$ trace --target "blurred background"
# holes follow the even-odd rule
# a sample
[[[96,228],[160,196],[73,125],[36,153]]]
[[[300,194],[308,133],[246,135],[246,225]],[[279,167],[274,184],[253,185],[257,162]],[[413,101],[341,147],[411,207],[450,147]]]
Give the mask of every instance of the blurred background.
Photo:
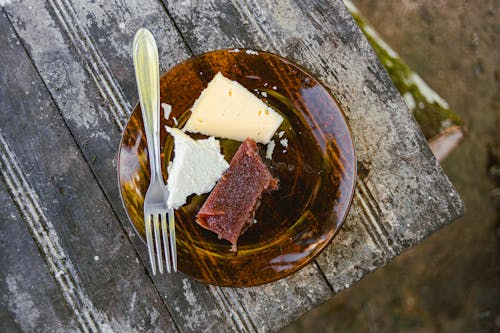
[[[311,311],[281,331],[281,333],[322,332],[500,332],[500,65],[500,0],[415,0],[383,1],[353,0],[367,21],[413,70],[420,74],[428,84],[444,98],[466,123],[467,131],[465,139],[441,165],[461,195],[466,207],[466,215],[433,235],[421,244],[413,248],[321,306]]]

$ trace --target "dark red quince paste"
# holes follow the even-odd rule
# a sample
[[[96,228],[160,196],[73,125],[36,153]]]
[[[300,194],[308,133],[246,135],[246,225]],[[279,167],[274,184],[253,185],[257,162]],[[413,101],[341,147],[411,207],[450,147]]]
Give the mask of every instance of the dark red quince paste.
[[[259,206],[263,193],[278,189],[278,180],[273,177],[259,155],[257,143],[248,137],[241,145],[231,161],[230,166],[223,174],[197,215],[197,222],[200,226],[217,234],[219,238],[227,240],[233,245],[231,251],[237,251],[237,240],[248,228],[253,223],[256,210]]]

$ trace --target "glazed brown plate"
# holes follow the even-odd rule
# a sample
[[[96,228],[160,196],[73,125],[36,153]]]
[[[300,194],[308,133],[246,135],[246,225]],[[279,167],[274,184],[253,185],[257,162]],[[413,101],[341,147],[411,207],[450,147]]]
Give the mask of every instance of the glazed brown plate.
[[[351,134],[342,111],[327,89],[312,76],[288,60],[274,54],[241,49],[212,51],[179,64],[160,77],[161,102],[172,105],[172,112],[168,121],[161,115],[162,162],[165,180],[168,181],[166,168],[173,155],[173,140],[164,129],[165,125],[181,128],[190,116],[190,107],[217,72],[237,81],[285,117],[274,138],[276,145],[272,160],[265,159],[266,146],[259,144],[261,154],[272,174],[280,180],[279,190],[264,195],[255,217],[257,222],[240,237],[236,254],[230,251],[231,245],[214,234],[202,228],[195,223],[196,214],[208,195],[189,197],[187,204],[176,210],[178,265],[180,271],[200,281],[221,286],[253,286],[278,280],[305,266],[329,244],[343,223],[351,203],[356,177],[356,160]],[[121,196],[128,215],[139,236],[144,240],[143,201],[149,182],[149,169],[146,144],[140,108],[137,104],[124,131],[119,151],[118,174]],[[241,142],[221,139],[222,152],[229,162]],[[287,145],[279,142],[286,137]],[[279,137],[281,130],[285,134]]]

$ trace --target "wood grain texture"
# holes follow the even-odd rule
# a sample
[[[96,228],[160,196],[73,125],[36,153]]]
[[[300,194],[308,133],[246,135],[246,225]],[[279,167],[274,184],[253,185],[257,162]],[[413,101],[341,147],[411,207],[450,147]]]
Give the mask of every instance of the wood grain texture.
[[[27,38],[24,42],[30,49],[32,44],[37,52],[30,53],[44,81],[61,110],[62,115],[94,173],[112,204],[141,257],[140,263],[149,266],[145,247],[135,235],[122,208],[117,189],[117,182],[115,176],[115,157],[121,132],[119,127],[107,114],[113,106],[107,105],[108,96],[99,95],[104,91],[101,86],[102,81],[92,81],[95,74],[78,55],[67,54],[67,50],[75,49],[80,42],[74,42],[66,36],[63,23],[52,17],[53,6],[47,9],[42,5],[39,9],[39,21],[30,16],[28,9],[32,9],[38,2],[32,2],[20,7],[10,7],[13,22],[17,19],[22,23],[17,28],[21,35]],[[226,330],[223,314],[219,313],[219,308],[204,285],[193,283],[178,276],[156,277],[155,282],[157,290],[162,297],[163,302],[167,303],[181,331],[198,331],[207,325],[220,331]],[[95,26],[95,20],[104,25],[103,29],[122,31],[121,24],[128,24],[125,13],[134,13],[143,20],[151,19],[151,15],[162,16],[162,7],[157,3],[143,3],[141,7],[135,2],[133,8],[107,2],[90,9],[84,16],[91,19],[86,23],[90,26]],[[128,68],[132,68],[131,52],[129,51],[136,28],[147,24],[142,20],[134,21],[136,17],[128,17],[136,27],[131,27],[126,31],[129,36],[120,38],[121,44],[113,40],[109,43],[118,47],[107,54],[111,63],[119,61],[120,56],[126,56],[129,62]],[[169,44],[176,45],[180,41],[169,37],[164,13],[163,22],[157,23],[164,28],[151,27],[153,31],[158,30],[160,50],[178,50]],[[71,91],[57,88],[60,80],[71,82],[89,82],[83,93],[76,98]],[[86,123],[72,120],[74,115],[81,116],[84,112],[97,112],[101,120],[86,127]],[[135,85],[132,72],[122,70],[122,74],[126,76],[127,81],[132,88],[130,101],[135,100]],[[161,59],[179,59],[167,53],[160,52]],[[124,293],[132,297],[136,287],[131,287]],[[67,72],[67,63],[80,70]],[[115,21],[106,18],[112,12],[118,16]],[[126,264],[136,265],[135,259],[129,259]],[[178,53],[188,58],[188,53],[182,53],[182,47]],[[83,22],[76,22],[79,26],[81,30]],[[16,12],[25,15],[17,18]],[[47,42],[39,44],[39,38]],[[54,54],[54,48],[61,51]],[[54,57],[47,63],[47,57]],[[103,102],[102,107],[95,103]],[[60,43],[49,43],[50,40]],[[39,30],[39,22],[43,28]],[[59,28],[51,30],[51,26]],[[104,62],[102,56],[99,61]],[[120,23],[115,24],[118,19]]]
[[[31,251],[29,245],[16,247],[2,253],[2,267],[6,267],[3,281],[9,290],[6,311],[13,313],[15,322],[25,331],[36,331],[37,327],[29,326],[41,323],[40,331],[51,331],[51,325],[62,330],[74,328],[83,332],[151,330],[161,327],[165,331],[177,331],[144,269],[139,263],[136,252],[128,240],[119,222],[111,209],[38,75],[3,13],[0,17],[1,44],[7,46],[0,56],[1,88],[0,105],[0,178],[19,213],[12,219],[9,213],[3,223],[13,223],[15,219],[24,234],[18,234],[11,230],[2,237],[32,239],[38,248],[38,253]],[[31,299],[27,298],[33,291],[25,284],[32,280],[34,287],[46,283],[49,292],[54,293],[52,301],[46,301],[44,292],[35,293]],[[12,266],[11,251],[22,249],[23,259]],[[29,277],[38,271],[41,273],[39,282]],[[46,263],[45,271],[35,270],[40,262]],[[51,284],[42,279],[50,272]],[[57,303],[57,309],[51,310],[51,303]],[[65,323],[65,315],[71,319]],[[19,269],[24,269],[25,278]],[[135,292],[124,293],[123,289]]]
[[[74,321],[73,313],[64,300],[43,259],[38,253],[38,249],[22,219],[4,184],[0,181],[0,213],[2,217],[0,224],[0,262],[2,266],[0,273],[0,332],[26,332],[34,330],[60,332],[74,332],[79,330],[78,323]]]
[[[71,4],[79,9],[68,8],[68,2],[50,2],[27,1],[5,8],[17,32],[23,40],[38,71],[59,109],[86,160],[114,208],[141,258],[138,262],[133,257],[122,264],[149,266],[145,247],[135,235],[121,206],[115,174],[115,156],[125,118],[113,119],[116,104],[105,86],[118,86],[116,78],[110,76],[108,63],[119,63],[125,57],[129,65],[116,69],[119,75],[124,75],[130,88],[130,100],[133,104],[136,95],[130,50],[135,30],[142,26],[147,26],[156,32],[159,43],[161,59],[172,61],[162,63],[163,70],[181,58],[190,56],[172,45],[182,44],[179,39],[169,35],[169,23],[160,3],[151,2],[132,3],[128,6],[122,3],[107,2],[96,4],[88,4],[84,1]],[[197,331],[207,325],[222,331],[226,329],[223,318],[205,286],[188,283],[179,276],[159,277],[155,279],[156,288],[162,297],[159,305],[167,303],[181,331]],[[107,50],[108,61],[104,60],[102,54],[94,54],[92,59],[88,59],[90,53],[97,49],[95,40],[100,40],[101,45],[109,43]],[[89,62],[98,62],[101,68],[108,68],[107,78],[115,83],[108,83]],[[134,285],[130,285],[122,292],[131,299],[140,281],[132,281]],[[120,108],[130,113],[130,102],[121,98]],[[85,18],[81,23],[72,12],[77,12]],[[115,285],[111,279],[108,287],[116,289],[125,287]],[[109,32],[105,35],[95,30],[96,26]],[[35,18],[30,14],[34,9],[39,13]],[[159,325],[160,329],[168,329],[168,325]],[[144,301],[154,303],[155,297]],[[90,39],[90,31],[96,31]],[[117,39],[105,39],[110,36]],[[115,94],[121,93],[115,89]]]
[[[252,47],[274,52],[292,59],[309,70],[329,87],[348,117],[355,139],[358,159],[359,181],[351,215],[339,236],[317,261],[335,291],[340,291],[411,246],[416,244],[436,230],[463,214],[463,205],[455,190],[432,155],[419,128],[377,58],[341,1],[248,1],[168,1],[164,2],[191,49],[197,54],[213,49],[233,47]]]
[[[119,105],[125,111],[136,101],[135,84],[132,72],[131,45],[134,32],[142,26],[152,29],[158,41],[162,71],[179,61],[190,56],[161,5],[155,1],[137,2],[101,2],[93,4],[85,1],[48,1],[44,3],[32,0],[19,2],[5,7],[8,16],[61,113],[64,120],[119,218],[141,257],[141,263],[148,267],[146,248],[135,235],[122,209],[117,190],[114,160],[118,145],[122,120],[113,118]],[[300,303],[289,302],[284,305],[283,315],[273,323],[248,324],[249,320],[262,323],[262,313],[253,311],[256,304],[236,303],[222,292],[186,278],[181,275],[157,276],[154,280],[155,285],[179,329],[184,332],[213,331],[261,331],[275,330],[320,302],[326,301],[330,296],[330,289],[315,266],[310,267],[288,279],[282,281],[270,298],[262,297],[259,304],[265,309],[275,309],[277,295],[302,298]],[[116,98],[120,91],[114,88],[112,96],[107,86],[123,87],[121,91],[125,98]],[[95,67],[92,62],[99,63],[100,73]],[[304,277],[308,277],[309,284],[303,282]],[[89,58],[94,49],[98,53]],[[38,12],[36,16],[30,15],[34,11]],[[128,295],[133,294],[133,290],[129,290]]]
[[[20,92],[31,91],[24,103],[42,106],[42,110],[33,109],[30,116],[33,122],[11,127],[5,125],[23,100],[20,93],[14,94],[9,108],[1,107],[4,117],[0,123],[6,140],[12,146],[23,170],[30,172],[28,180],[47,206],[44,210],[61,235],[63,247],[72,259],[95,305],[112,313],[106,290],[121,290],[124,295],[111,299],[119,308],[127,295],[130,301],[143,276],[134,266],[136,253],[127,245],[129,238],[140,257],[138,267],[148,263],[145,248],[134,234],[121,207],[114,170],[114,160],[122,128],[136,98],[130,51],[134,32],[140,27],[151,28],[158,40],[162,71],[191,55],[161,4],[153,0],[145,1],[20,0],[6,5],[4,9],[43,82],[33,79],[9,79],[20,82]],[[463,208],[458,196],[436,163],[401,99],[352,19],[340,2],[301,1],[260,2],[173,1],[165,3],[190,47],[196,53],[225,47],[244,46],[269,50],[292,59],[312,72],[331,89],[348,115],[355,137],[361,173],[355,203],[345,227],[336,240],[317,261],[335,291],[341,290],[461,214]],[[135,309],[142,310],[133,319],[138,326],[142,318],[151,322],[147,309],[155,308],[159,314],[157,329],[173,329],[162,303],[166,305],[181,332],[274,331],[331,296],[330,289],[315,263],[290,277],[273,284],[245,289],[207,287],[181,275],[154,278],[154,284],[163,301],[154,296]],[[114,252],[122,259],[94,264],[92,256],[82,257],[90,246],[101,252],[113,245],[125,251]],[[125,275],[128,283],[120,284],[120,279],[95,280],[94,269],[101,273],[105,268],[131,270],[136,275]],[[60,222],[85,220],[88,214],[95,217],[88,222],[102,235],[86,236],[82,225]],[[115,216],[105,202],[107,198],[126,232],[126,237],[120,240]],[[56,123],[56,135],[64,138],[60,147],[46,139],[45,134],[51,134]],[[26,141],[22,134],[26,127],[26,133],[38,133],[40,140]],[[54,120],[54,107],[43,86],[44,84],[63,120]],[[20,73],[13,59],[6,63],[9,73]],[[67,214],[78,202],[84,206],[75,214]],[[98,193],[98,200],[91,202],[80,198]],[[114,237],[106,236],[106,227],[114,230]],[[27,89],[31,80],[35,82],[35,90]],[[106,197],[92,180],[94,175]],[[119,321],[110,316],[111,324],[120,325]],[[10,35],[11,43],[14,48],[17,40]],[[73,145],[68,128],[78,147]],[[119,262],[130,264],[125,269]],[[63,160],[56,153],[65,153]],[[48,151],[46,157],[38,151]]]
[[[22,332],[21,328],[17,325],[14,319],[8,311],[6,307],[2,306],[3,307],[0,307],[0,332],[20,333]]]

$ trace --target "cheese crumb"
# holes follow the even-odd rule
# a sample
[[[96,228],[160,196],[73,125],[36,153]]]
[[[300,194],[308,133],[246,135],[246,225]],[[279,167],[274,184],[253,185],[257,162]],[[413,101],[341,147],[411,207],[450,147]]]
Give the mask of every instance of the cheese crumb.
[[[280,131],[278,134],[278,137],[281,138],[282,138],[285,132],[284,131]]]
[[[288,140],[285,138],[284,138],[280,140],[281,145],[286,148],[287,146],[288,148]]]
[[[268,97],[267,93],[263,91],[262,90],[261,95],[264,97]]]
[[[172,110],[171,105],[170,105],[166,103],[161,103],[161,106],[163,110],[164,114],[164,119],[167,120],[169,119],[170,114]]]
[[[254,55],[258,55],[260,54],[256,51],[252,50],[249,49],[249,50],[244,51],[247,53],[245,54]]]
[[[173,119],[175,126],[178,126],[178,121],[175,116],[174,118],[173,116]]]
[[[266,154],[266,158],[268,159],[272,159],[272,155],[274,151],[275,147],[275,143],[274,140],[271,140],[267,145]]]

